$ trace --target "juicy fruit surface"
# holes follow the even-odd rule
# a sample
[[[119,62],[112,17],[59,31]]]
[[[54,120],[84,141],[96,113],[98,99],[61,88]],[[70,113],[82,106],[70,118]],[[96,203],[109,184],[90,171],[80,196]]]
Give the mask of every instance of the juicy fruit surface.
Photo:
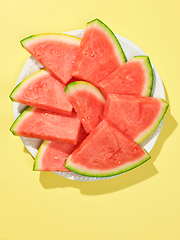
[[[21,42],[22,46],[29,52],[47,69],[58,79],[64,84],[66,84],[72,77],[72,68],[77,52],[79,49],[80,39],[76,38],[76,37],[64,34],[37,34],[39,35],[34,35],[24,39]]]
[[[58,171],[65,172],[70,171],[66,168],[65,167],[65,161],[75,148],[75,145],[71,144],[55,142],[56,141],[44,141],[42,145],[41,145],[36,158],[35,161],[34,165],[33,170],[48,171]]]
[[[118,68],[99,83],[99,86],[105,97],[110,93],[129,95],[151,96],[151,92],[153,83],[153,73],[151,64],[148,57],[146,56],[138,56],[140,57],[135,57],[129,61],[127,62],[122,66]]]
[[[66,93],[68,97],[82,124],[87,133],[89,133],[99,124],[102,119],[103,113],[104,111],[105,99],[104,97],[98,88],[91,84],[87,82],[81,81],[77,81],[79,82],[74,82],[69,84],[65,89],[65,93]]]
[[[66,143],[61,143],[53,141],[43,141],[42,145],[41,145],[37,155],[35,159],[33,170],[46,171],[58,171],[65,172],[69,171],[65,166],[65,161],[69,156],[75,149],[87,136],[87,134],[83,128],[84,127],[81,127],[78,139],[77,145]]]
[[[73,68],[74,72],[73,71],[73,76],[79,79],[84,79],[82,80],[88,81],[98,87],[98,82],[104,78],[112,72],[118,67],[122,65],[126,60],[124,53],[118,41],[110,29],[105,25],[101,21],[95,20],[88,24],[86,28],[81,41],[80,46]]]
[[[77,143],[78,134],[80,129],[81,124],[79,119],[74,111],[73,112],[71,116],[63,115],[64,114],[59,114],[41,109],[29,107],[16,119],[11,128],[11,131],[16,135],[33,138],[36,138],[46,140],[63,142],[75,144]]]
[[[13,124],[11,128],[12,133],[22,136],[37,138],[45,140],[38,151],[33,170],[50,171],[72,171],[79,174],[94,177],[104,177],[116,175],[130,170],[140,165],[149,159],[149,155],[138,143],[149,134],[152,130],[156,128],[166,112],[168,105],[164,100],[158,100],[152,97],[153,103],[149,102],[153,83],[153,70],[148,56],[136,56],[126,63],[126,57],[118,40],[113,32],[102,22],[98,18],[87,24],[82,40],[65,34],[40,34],[31,36],[21,41],[22,46],[27,50],[58,80],[63,84],[62,88],[69,99],[74,109],[70,116],[67,111],[62,114],[42,109],[41,103],[35,108],[28,107],[17,119]],[[25,90],[23,94],[26,96],[31,92],[35,92],[39,102],[39,94],[45,95],[42,90],[45,83],[43,79],[36,87],[31,86],[29,93]],[[54,92],[49,99],[49,104],[56,95],[55,91],[62,93],[56,86]],[[149,100],[145,102],[137,100],[145,95]],[[85,134],[80,142],[82,125],[84,126],[83,130]],[[15,102],[15,88],[10,96]],[[142,131],[146,132],[138,136],[132,135]],[[22,82],[21,88],[25,85]],[[117,92],[121,97],[117,97]],[[25,104],[30,106],[30,102]]]
[[[145,139],[157,126],[162,119],[167,109],[168,105],[164,100],[153,97],[143,97],[139,96],[127,95],[109,94],[107,97],[105,107],[103,118],[109,121],[115,125],[133,139],[139,143]]]
[[[131,169],[141,164],[150,158],[146,151],[125,134],[112,125],[107,122],[108,121],[103,120],[88,136],[82,143],[70,156],[67,160],[65,165],[68,169],[80,174],[90,176],[94,176],[98,177],[115,175]]]
[[[72,106],[69,101],[65,93],[64,92],[64,85],[62,84],[55,78],[47,71],[47,70],[43,69],[31,75],[18,84],[15,88],[10,95],[11,100],[14,101],[27,105],[52,111],[65,114],[71,115],[72,110]]]

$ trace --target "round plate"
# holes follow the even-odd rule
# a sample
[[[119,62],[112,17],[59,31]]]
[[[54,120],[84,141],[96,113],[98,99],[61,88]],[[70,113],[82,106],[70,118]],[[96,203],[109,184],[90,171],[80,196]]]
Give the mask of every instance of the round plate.
[[[123,49],[128,60],[135,56],[142,55],[147,55],[138,46],[131,41],[122,36],[115,34],[121,45]],[[43,67],[32,55],[27,61],[24,66],[22,70],[16,83],[16,85],[24,79],[33,73],[38,71]],[[160,76],[158,72],[154,66],[151,62],[153,68],[154,78],[152,93],[151,95],[155,97],[163,98],[165,101],[165,94],[163,85]],[[158,137],[163,125],[164,119],[163,120],[150,136],[147,137],[140,145],[149,153],[153,147]],[[113,177],[90,177],[82,176],[72,172],[53,172],[58,175],[72,180],[83,181],[94,181],[107,179]],[[21,138],[25,146],[31,155],[35,158],[38,151],[38,149],[42,142],[42,140],[30,138],[22,137]],[[25,105],[13,102],[13,109],[14,119],[16,119],[19,115],[27,106]],[[64,33],[67,34],[72,35],[77,37],[82,38],[84,30],[75,30]]]

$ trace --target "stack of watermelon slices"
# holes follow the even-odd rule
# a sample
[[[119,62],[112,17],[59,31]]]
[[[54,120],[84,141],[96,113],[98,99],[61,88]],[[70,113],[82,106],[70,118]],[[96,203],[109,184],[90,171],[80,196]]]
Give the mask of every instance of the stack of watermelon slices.
[[[44,66],[44,68],[26,78],[15,87],[10,95],[11,100],[28,106],[13,123],[10,130],[15,135],[45,140],[40,147],[34,163],[34,170],[47,171],[57,171],[66,172],[71,171],[81,175],[96,177],[102,177],[113,176],[130,170],[149,160],[150,156],[139,144],[154,131],[162,120],[169,106],[165,100],[151,96],[153,84],[153,70],[148,56],[135,56],[128,62],[121,46],[114,33],[99,19],[87,23],[82,39],[65,34],[38,34],[26,38],[21,41],[22,46]]]

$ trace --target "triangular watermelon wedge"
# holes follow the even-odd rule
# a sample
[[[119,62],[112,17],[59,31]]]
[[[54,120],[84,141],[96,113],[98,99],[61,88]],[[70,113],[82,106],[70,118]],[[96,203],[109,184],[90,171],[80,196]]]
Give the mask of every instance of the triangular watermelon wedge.
[[[64,85],[62,84],[55,78],[45,69],[43,69],[26,78],[16,86],[13,90],[10,95],[10,99],[13,101],[23,104],[39,108],[43,108],[42,109],[64,114],[71,115],[72,111],[72,106],[69,100],[64,91]]]
[[[65,161],[75,148],[76,145],[72,144],[55,142],[56,141],[50,141],[44,140],[39,149],[36,157],[35,160],[33,168],[34,171],[57,171],[66,172],[70,171],[66,168],[65,167]]]
[[[36,156],[33,169],[35,171],[57,171],[66,172],[70,171],[65,167],[65,161],[69,156],[77,147],[87,136],[87,134],[85,131],[83,127],[81,127],[78,139],[77,145],[66,143],[61,143],[53,141],[49,141],[45,140],[41,145]]]
[[[99,82],[99,87],[104,95],[105,97],[110,93],[129,95],[131,95],[150,96],[151,94],[153,83],[153,71],[152,66],[150,60],[148,56],[136,56],[117,69],[103,80]]]
[[[32,55],[47,69],[59,80],[64,84],[65,84],[72,78],[71,73],[72,75],[72,67],[76,57],[77,51],[79,50],[80,40],[79,38],[65,34],[51,33],[46,33],[42,34],[39,34],[30,36],[22,40],[21,41],[21,45]]]
[[[129,137],[121,131],[111,124],[105,120],[100,122],[100,123],[74,151],[68,158],[65,164],[65,167],[72,171],[82,175],[94,177],[106,177],[116,175],[130,170],[140,165],[146,161],[150,158],[149,154],[139,145],[136,143]]]
[[[97,86],[98,86],[99,81],[103,79],[112,72],[120,66],[126,62],[126,58],[122,48],[119,42],[114,34],[103,22],[96,18],[94,21],[88,22],[80,44],[80,48],[77,55],[73,68],[74,72],[73,73],[73,77],[87,81]]]
[[[81,124],[79,119],[74,111],[72,113],[70,116],[40,109],[32,107],[27,107],[19,116],[12,125],[10,129],[13,134],[26,137],[52,141],[64,142],[66,143],[77,144],[78,136]]]
[[[104,110],[105,103],[105,99],[103,95],[99,89],[90,83],[89,82],[81,81],[77,81],[71,83],[66,86],[65,90],[64,90],[69,99],[69,100],[77,114],[86,132],[89,133],[99,124],[102,119]]]
[[[142,142],[146,138],[154,131],[159,124],[163,118],[167,110],[168,106],[167,102],[164,99],[152,97],[144,97],[138,96],[128,95],[108,94],[106,101],[103,118],[115,125],[121,130],[133,139],[138,143]]]

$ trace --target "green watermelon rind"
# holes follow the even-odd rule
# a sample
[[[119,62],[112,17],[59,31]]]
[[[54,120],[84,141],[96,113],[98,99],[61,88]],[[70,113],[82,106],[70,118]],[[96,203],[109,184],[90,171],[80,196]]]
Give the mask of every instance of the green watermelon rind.
[[[149,136],[159,125],[165,116],[166,113],[169,106],[169,105],[164,99],[160,98],[158,98],[161,103],[162,108],[161,109],[160,113],[152,125],[145,131],[136,138],[135,137],[134,141],[139,144]]]
[[[80,44],[81,39],[77,37],[71,35],[59,33],[40,33],[42,34],[37,34],[29,36],[21,40],[20,43],[22,46],[22,47],[26,49],[28,46],[28,45],[33,43],[34,42],[46,39],[56,40],[60,41],[65,40],[63,41],[67,42],[78,45]]]
[[[122,174],[123,173],[130,171],[148,161],[151,157],[145,149],[144,148],[145,156],[140,159],[136,161],[131,164],[128,164],[123,167],[118,168],[109,170],[107,171],[100,171],[94,170],[90,171],[89,169],[83,170],[83,165],[82,167],[79,163],[79,167],[76,166],[71,163],[71,154],[69,157],[66,161],[65,163],[65,167],[71,171],[76,173],[80,175],[91,177],[110,177]]]
[[[34,107],[41,108],[45,110],[49,110],[51,111],[63,113],[69,115],[72,113],[72,106],[69,110],[69,111],[66,109],[61,109],[52,105],[38,104],[34,102],[20,102],[16,97],[19,93],[23,91],[23,87],[24,88],[30,84],[31,84],[31,81],[35,81],[34,80],[39,78],[40,77],[45,76],[49,74],[49,71],[46,69],[44,68],[32,74],[24,79],[18,84],[15,87],[10,94],[9,97],[11,100],[11,101],[20,103]],[[71,107],[70,103],[69,104]]]
[[[95,86],[92,84],[88,82],[84,81],[74,81],[76,82],[72,82],[67,85],[64,90],[67,96],[70,96],[75,91],[80,91],[85,89],[87,92],[91,92],[94,95],[100,100],[104,103],[105,103],[105,99],[100,89]]]
[[[44,140],[38,150],[38,152],[35,158],[34,164],[33,167],[33,171],[41,171],[41,162],[42,164],[41,160],[44,153],[47,147],[50,142],[51,141]]]
[[[40,146],[38,150],[37,154],[34,160],[33,171],[56,171],[54,170],[52,170],[50,167],[45,169],[43,167],[43,157],[46,152],[46,151],[48,148],[48,147],[52,142],[53,141],[44,140]],[[67,170],[68,171],[63,170],[63,172],[68,172],[66,171],[70,172]],[[59,172],[62,172],[59,170],[55,170]]]
[[[129,60],[130,62],[134,61],[138,60],[136,61],[141,61],[146,73],[146,85],[144,86],[144,90],[142,94],[142,96],[145,96],[150,97],[152,92],[153,84],[153,79],[154,77],[152,65],[149,57],[145,55],[141,55],[143,56],[135,56],[131,59]]]
[[[16,119],[13,123],[10,128],[10,132],[11,131],[13,135],[18,136],[19,136],[16,131],[17,128],[22,119],[26,118],[30,113],[31,115],[31,113],[34,108],[35,107],[28,106]]]
[[[40,71],[36,72],[24,79],[18,84],[17,84],[10,94],[9,97],[12,101],[17,102],[16,98],[16,94],[23,89],[23,87],[27,85],[31,79],[34,79],[34,77],[38,77],[40,74],[40,76],[44,73],[45,75],[48,71],[45,69],[41,69],[43,70],[38,70]]]
[[[112,42],[115,48],[115,53],[120,61],[120,63],[121,65],[125,63],[127,60],[126,56],[120,43],[115,35],[111,29],[104,23],[100,20],[99,19],[95,19],[87,23],[87,27],[92,27],[90,26],[96,25],[104,32],[108,35],[109,38]]]

